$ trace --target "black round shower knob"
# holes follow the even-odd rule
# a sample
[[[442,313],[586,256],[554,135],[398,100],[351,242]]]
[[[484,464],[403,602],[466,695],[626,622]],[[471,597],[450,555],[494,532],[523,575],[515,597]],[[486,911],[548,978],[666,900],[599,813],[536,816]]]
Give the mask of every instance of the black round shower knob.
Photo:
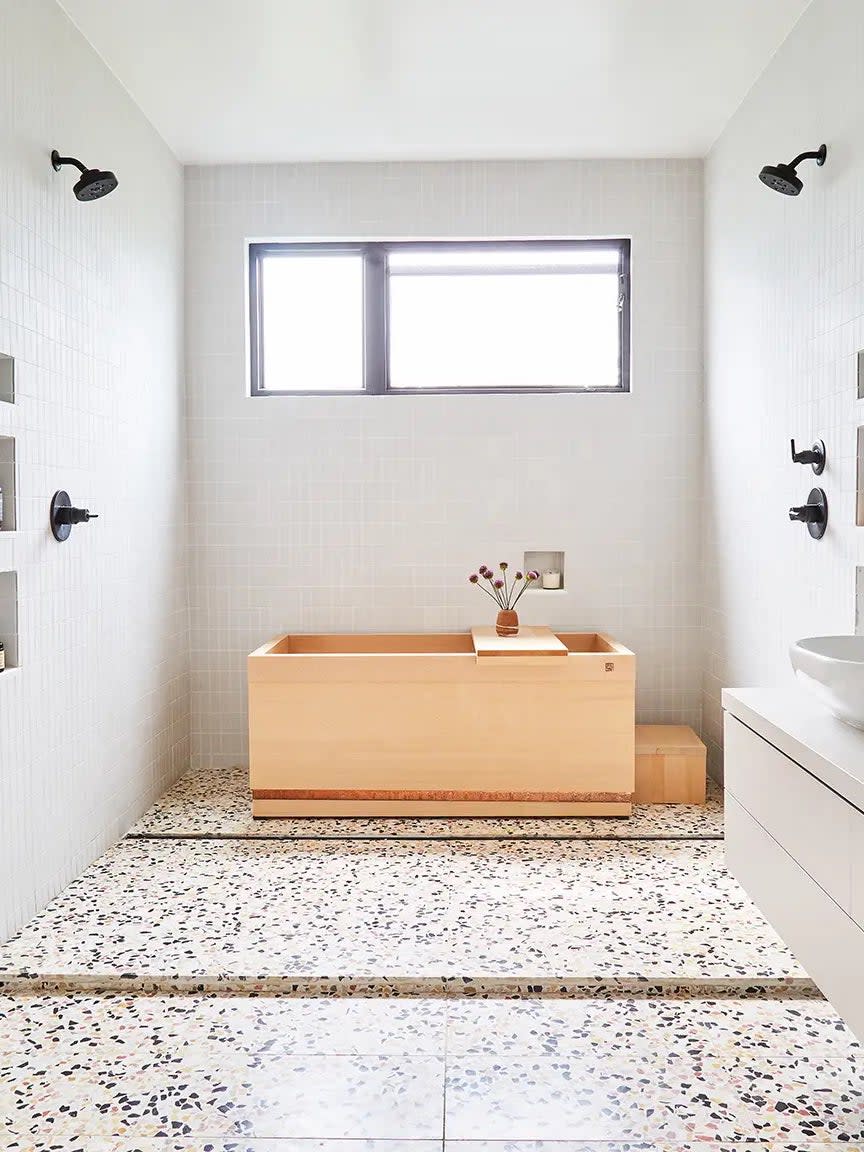
[[[826,494],[822,488],[814,488],[809,492],[807,504],[790,508],[789,513],[789,520],[802,522],[806,524],[810,535],[815,539],[821,539],[824,535],[827,528],[828,516],[828,507]]]
[[[87,509],[73,507],[67,491],[58,490],[52,498],[50,509],[50,519],[51,529],[55,539],[62,542],[68,539],[73,525],[88,522],[92,519],[99,518],[97,514],[92,513]]]

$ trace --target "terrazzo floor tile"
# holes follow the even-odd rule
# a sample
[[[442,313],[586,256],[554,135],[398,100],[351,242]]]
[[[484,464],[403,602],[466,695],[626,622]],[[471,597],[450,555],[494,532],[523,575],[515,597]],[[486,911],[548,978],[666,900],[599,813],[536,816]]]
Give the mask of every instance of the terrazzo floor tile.
[[[442,1152],[708,1152],[709,1148],[717,1152],[742,1152],[742,1148],[751,1149],[755,1152],[863,1152],[864,1143],[858,1141],[814,1142],[757,1141],[744,1144],[700,1141],[684,1143],[654,1143],[634,1141],[528,1140],[459,1140],[445,1139]]]
[[[94,1137],[86,1136],[79,1138],[4,1140],[0,1135],[0,1151],[5,1152],[442,1152],[442,1141],[334,1139],[233,1139],[225,1140],[156,1138],[132,1139],[128,1138]]]
[[[236,1055],[440,1055],[445,1048],[446,1008],[445,1000],[249,997],[155,997],[112,995],[66,997],[33,995],[0,998],[0,1049],[4,1054],[47,1064],[106,1054],[118,1059],[134,1058],[148,1063],[205,1053],[215,1061]]]
[[[583,1056],[590,1052],[600,1062],[648,1054],[651,1059],[699,1056],[700,1060],[722,1058],[726,1065],[744,1063],[765,1065],[781,1061],[805,1065],[822,1058],[835,1064],[850,1063],[864,1078],[864,1050],[830,1005],[825,1000],[780,1000],[739,998],[712,1000],[685,997],[646,999],[608,997],[577,1000],[455,1000],[447,1003],[447,1056],[485,1055],[496,1056]]]
[[[324,1000],[300,1002],[268,996],[224,1012],[221,999],[198,997],[39,997],[0,1000],[3,1048],[12,1041],[13,1052],[0,1070],[0,1114],[6,1147],[161,1152],[212,1145],[254,1150],[257,1139],[310,1140],[293,1152],[331,1152],[325,1140],[429,1141],[413,1152],[432,1152],[432,1143],[486,1140],[475,1152],[503,1152],[505,1142],[519,1152],[518,1141],[582,1141],[578,1152],[624,1152],[627,1141],[666,1152],[755,1141],[778,1148],[839,1143],[853,1147],[864,1140],[864,1053],[825,1001],[692,1000],[503,1001],[368,1002],[361,1014]],[[290,1048],[309,1045],[308,1053],[274,1054],[285,1041]],[[95,1138],[125,1138],[129,1143],[97,1145]],[[419,1036],[424,1054],[409,1053]]]
[[[617,1001],[517,1004],[458,1002],[448,1005],[447,1104],[445,1131],[449,1141],[470,1140],[481,1132],[488,1140],[607,1141],[775,1141],[785,1146],[822,1140],[843,1142],[864,1140],[864,1053],[827,1004],[723,1001]],[[755,1043],[752,1028],[757,1020],[760,1040]]]
[[[593,988],[597,981],[728,984],[792,982],[810,988],[805,974],[724,867],[720,842],[550,842],[480,843],[172,841],[126,840],[105,854],[0,951],[0,985],[7,990],[46,987],[77,990],[102,987],[160,991],[293,990],[300,992],[353,981],[377,981],[379,994],[501,991],[498,981],[518,981],[543,991],[550,982],[558,994]]]
[[[555,839],[565,838],[698,837],[723,837],[723,805],[721,789],[711,783],[707,805],[637,805],[632,818],[526,819],[252,819],[248,785],[248,769],[241,768],[210,769],[182,777],[130,830],[130,837],[173,837],[308,838],[507,839],[530,838]]]
[[[223,1056],[218,1066],[205,1059],[166,1060],[146,1064],[135,1061],[118,1064],[109,1058],[57,1063],[8,1085],[9,1072],[0,1073],[0,1104],[11,1135],[21,1136],[50,1131],[73,1137],[82,1131],[95,1135],[188,1136],[398,1139],[433,1139],[443,1131],[443,1058],[399,1056],[238,1056],[230,1060]],[[20,1063],[10,1074],[24,1069]]]

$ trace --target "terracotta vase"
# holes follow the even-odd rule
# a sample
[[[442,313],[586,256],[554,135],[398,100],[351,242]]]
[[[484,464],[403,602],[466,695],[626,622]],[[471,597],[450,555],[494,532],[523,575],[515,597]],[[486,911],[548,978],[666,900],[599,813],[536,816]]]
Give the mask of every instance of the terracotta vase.
[[[498,612],[496,622],[496,631],[498,635],[504,637],[517,635],[519,630],[519,625],[518,614],[512,610],[502,610]]]

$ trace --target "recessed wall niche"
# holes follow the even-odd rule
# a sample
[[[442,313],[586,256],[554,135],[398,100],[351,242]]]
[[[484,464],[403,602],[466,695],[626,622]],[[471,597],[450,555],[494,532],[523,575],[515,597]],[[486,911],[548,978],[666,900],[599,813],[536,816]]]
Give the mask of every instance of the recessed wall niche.
[[[13,358],[7,355],[0,353],[0,402],[10,403],[14,403],[15,397],[14,362]]]
[[[18,600],[17,573],[13,571],[0,572],[0,642],[4,644],[5,666],[7,671],[18,667]],[[0,672],[0,684],[4,674]]]
[[[16,506],[16,477],[15,454],[15,438],[7,436],[0,436],[0,489],[2,489],[2,518],[0,518],[0,534],[16,530],[17,517]]]
[[[564,551],[536,549],[538,550],[526,550],[524,554],[524,571],[535,570],[540,573],[540,580],[530,588],[528,592],[546,592],[563,591],[565,587],[565,555]],[[558,578],[557,586],[554,576],[557,572]]]

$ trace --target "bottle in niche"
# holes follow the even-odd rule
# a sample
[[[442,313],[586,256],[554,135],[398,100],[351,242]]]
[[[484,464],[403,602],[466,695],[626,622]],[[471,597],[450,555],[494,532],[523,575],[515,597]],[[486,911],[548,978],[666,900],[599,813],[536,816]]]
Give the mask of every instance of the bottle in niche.
[[[4,644],[0,641],[0,672],[5,671],[5,651]]]

